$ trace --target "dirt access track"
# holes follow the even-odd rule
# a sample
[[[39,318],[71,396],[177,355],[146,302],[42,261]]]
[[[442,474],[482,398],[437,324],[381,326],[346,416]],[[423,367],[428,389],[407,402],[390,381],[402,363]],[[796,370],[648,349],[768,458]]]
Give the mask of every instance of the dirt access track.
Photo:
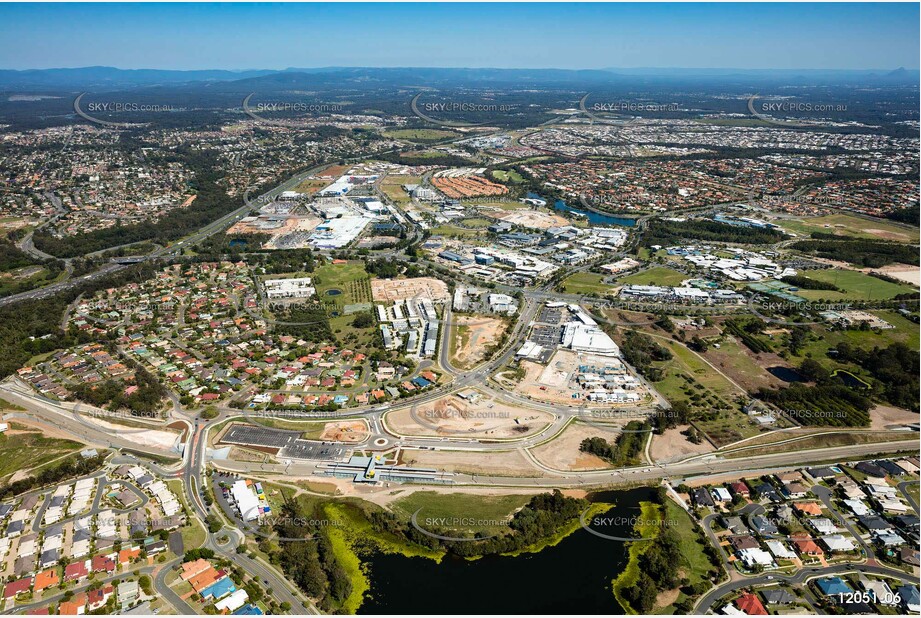
[[[388,428],[397,434],[410,436],[467,437],[506,439],[522,438],[540,432],[553,422],[553,415],[546,412],[515,407],[496,401],[485,399],[470,403],[454,395],[449,395],[433,402],[416,406],[414,413],[412,408],[390,411],[382,417]]]
[[[453,316],[454,325],[452,333],[452,364],[458,368],[469,369],[483,361],[487,347],[495,343],[507,328],[507,323],[502,319],[479,316]]]

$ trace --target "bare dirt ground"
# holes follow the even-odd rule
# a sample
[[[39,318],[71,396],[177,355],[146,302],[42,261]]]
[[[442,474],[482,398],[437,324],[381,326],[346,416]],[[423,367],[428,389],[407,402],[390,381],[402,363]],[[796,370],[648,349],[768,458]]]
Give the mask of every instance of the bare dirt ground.
[[[402,452],[402,462],[409,466],[428,467],[450,472],[504,476],[541,476],[542,472],[517,451],[491,452],[487,454],[479,452],[411,450],[407,450]],[[499,491],[505,493],[505,489]]]
[[[228,458],[234,461],[249,462],[265,462],[273,460],[268,454],[256,452],[235,446],[231,446]]]
[[[391,411],[385,414],[384,421],[390,429],[401,435],[428,436],[442,436],[461,435],[465,437],[520,438],[540,432],[553,421],[553,416],[546,412],[515,407],[490,399],[481,399],[475,403],[469,403],[453,395],[449,395],[433,402],[416,406],[415,415],[419,420],[413,418],[411,408]]]
[[[519,226],[543,230],[553,227],[568,225],[569,221],[564,217],[547,212],[523,208],[514,210],[503,210],[499,209],[495,210],[483,208],[480,211],[483,215],[502,220]]]
[[[140,430],[134,427],[128,428],[114,423],[110,423],[97,418],[90,421],[93,424],[108,430],[113,434],[118,435],[123,431],[129,430],[131,432],[122,437],[135,442],[148,446],[169,450],[175,443],[178,434],[170,431],[156,430]]]
[[[507,323],[503,320],[481,316],[455,316],[454,320],[456,324],[453,334],[454,342],[454,355],[450,361],[459,368],[470,369],[484,360],[487,346],[497,341],[507,327]]]
[[[533,456],[544,465],[557,470],[569,470],[580,471],[598,469],[608,469],[614,467],[600,457],[579,451],[580,444],[585,438],[601,437],[610,442],[615,441],[620,432],[613,428],[609,429],[582,423],[571,423],[556,439],[529,450]]]
[[[654,608],[664,608],[674,603],[678,598],[681,592],[680,588],[675,588],[675,589],[659,592],[656,598]]]
[[[516,392],[539,401],[573,404],[572,394],[576,391],[568,387],[570,377],[577,367],[579,359],[577,354],[568,350],[558,350],[551,358],[546,366],[530,361],[522,361],[521,365],[525,370],[525,376],[517,385]]]
[[[404,300],[416,298],[427,298],[433,300],[447,300],[450,296],[447,284],[440,280],[428,277],[405,279],[375,279],[371,281],[372,289],[372,296],[374,301],[389,301]]]
[[[369,434],[367,424],[363,421],[358,420],[354,421],[345,421],[326,423],[320,436],[320,440],[327,441],[334,441],[348,443],[356,443],[361,442],[367,438]]]
[[[870,411],[871,424],[869,428],[882,430],[891,425],[918,423],[918,414],[910,411],[889,406],[878,405]]]
[[[525,371],[525,376],[514,387],[515,392],[537,401],[568,406],[578,406],[585,402],[585,393],[572,379],[580,364],[601,365],[610,362],[608,358],[578,353],[565,349],[558,349],[545,366],[531,361],[521,360],[521,366]],[[591,403],[592,407],[603,408],[634,407],[636,403],[599,403]],[[637,391],[641,397],[648,397],[648,393],[644,389]]]
[[[715,450],[708,441],[702,440],[700,444],[694,444],[688,441],[681,432],[687,430],[689,426],[685,425],[666,430],[662,435],[653,434],[650,450],[650,456],[654,462],[668,462],[677,461],[693,455],[707,453]]]
[[[45,437],[71,440],[79,442],[84,441],[75,438],[72,434],[66,432],[53,425],[32,418],[16,417],[13,422],[20,424],[41,432]],[[11,429],[6,432],[8,436],[17,433],[28,433],[28,430],[15,430]]]
[[[885,240],[908,242],[912,239],[908,234],[904,233],[872,228],[863,228],[862,231],[873,235]]]
[[[876,269],[865,269],[865,272],[880,272],[891,277],[895,278],[915,286],[921,286],[921,268],[917,267],[912,267],[899,264],[891,265]]]

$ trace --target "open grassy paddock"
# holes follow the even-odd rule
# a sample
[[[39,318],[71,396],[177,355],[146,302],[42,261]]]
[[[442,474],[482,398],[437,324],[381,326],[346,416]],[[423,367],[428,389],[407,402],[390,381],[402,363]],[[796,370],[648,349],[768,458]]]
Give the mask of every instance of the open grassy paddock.
[[[848,214],[833,214],[818,217],[795,220],[778,220],[774,222],[787,230],[802,236],[808,236],[814,232],[837,235],[847,237],[918,243],[919,239],[919,230],[910,226],[900,224],[880,219],[874,219],[867,217],[860,217]]]
[[[418,522],[425,528],[425,520],[429,518],[446,518],[436,526],[462,532],[480,532],[497,533],[507,529],[507,522],[515,512],[529,501],[531,496],[527,495],[515,495],[493,496],[457,493],[453,494],[446,494],[429,491],[417,491],[392,503],[393,511],[402,517],[409,518],[419,509]],[[453,518],[464,518],[472,521],[450,523]]]
[[[458,137],[460,134],[453,131],[440,129],[418,128],[408,128],[404,129],[396,129],[386,130],[382,133],[384,137],[409,141],[416,143],[425,143],[436,142]]]
[[[588,294],[603,295],[613,290],[611,285],[602,283],[604,276],[600,274],[585,272],[578,272],[566,278],[562,283],[565,293],[570,294]]]
[[[625,276],[617,281],[621,284],[644,285],[675,286],[680,285],[682,281],[691,278],[690,276],[670,268],[657,266]]]
[[[811,290],[801,289],[794,294],[811,301],[826,300],[836,301],[843,300],[863,301],[888,300],[898,295],[917,291],[907,284],[895,284],[861,272],[838,268],[832,269],[813,271],[806,271],[802,274],[810,279],[833,284],[840,288],[841,292],[829,290]]]

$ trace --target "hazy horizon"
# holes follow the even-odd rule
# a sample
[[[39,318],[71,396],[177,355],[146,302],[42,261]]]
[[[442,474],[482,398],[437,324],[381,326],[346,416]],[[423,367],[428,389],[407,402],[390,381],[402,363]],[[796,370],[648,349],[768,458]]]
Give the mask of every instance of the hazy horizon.
[[[119,65],[126,70],[155,67],[159,70],[283,70],[287,67],[596,69],[775,70],[870,70],[919,69],[919,7],[917,3],[621,4],[356,4],[70,4],[0,4],[0,68],[18,70]]]

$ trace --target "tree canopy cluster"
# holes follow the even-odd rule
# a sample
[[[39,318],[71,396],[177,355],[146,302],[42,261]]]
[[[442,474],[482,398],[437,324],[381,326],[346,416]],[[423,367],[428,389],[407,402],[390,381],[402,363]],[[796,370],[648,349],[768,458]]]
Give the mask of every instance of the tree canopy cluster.
[[[919,257],[917,248],[908,244],[851,238],[845,239],[829,234],[814,231],[811,235],[812,240],[804,240],[793,243],[790,248],[827,259],[842,260],[863,267],[876,268],[895,263],[900,263],[919,266]]]
[[[640,244],[646,247],[654,245],[672,245],[685,240],[691,240],[745,244],[772,244],[784,240],[785,236],[781,231],[769,229],[745,228],[715,221],[700,219],[687,220],[678,222],[659,219],[652,219],[648,223]]]

